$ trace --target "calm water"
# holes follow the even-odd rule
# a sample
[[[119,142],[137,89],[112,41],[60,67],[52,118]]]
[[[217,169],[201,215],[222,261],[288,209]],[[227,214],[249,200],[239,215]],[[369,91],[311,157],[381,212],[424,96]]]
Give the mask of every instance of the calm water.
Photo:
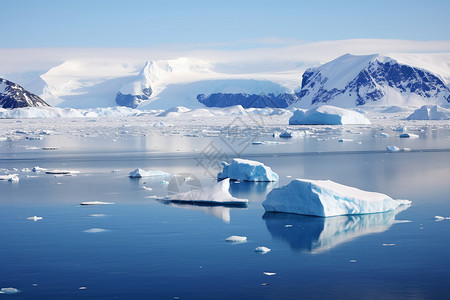
[[[168,205],[148,196],[165,196],[174,186],[159,179],[130,179],[126,175],[136,168],[161,170],[175,174],[194,174],[203,186],[213,183],[210,173],[217,174],[214,164],[205,169],[198,161],[204,159],[201,153],[212,139],[166,137],[166,144],[172,145],[170,155],[152,147],[149,138],[124,140],[114,144],[101,137],[87,141],[54,136],[51,144],[65,147],[57,151],[29,150],[22,148],[27,145],[48,146],[49,141],[2,141],[0,168],[30,168],[37,166],[53,169],[67,169],[80,171],[78,175],[57,177],[41,173],[20,173],[19,183],[0,182],[0,287],[16,287],[21,293],[0,297],[20,299],[198,299],[312,299],[447,298],[450,291],[450,220],[435,222],[434,215],[450,216],[450,141],[429,133],[416,140],[374,139],[371,132],[359,138],[364,144],[331,141],[301,140],[279,145],[250,146],[240,153],[242,157],[264,162],[281,176],[278,184],[233,183],[230,190],[234,197],[251,199],[247,208],[210,207],[186,205]],[[294,215],[265,213],[261,203],[272,188],[286,184],[292,179],[287,176],[315,179],[327,179],[366,190],[382,192],[396,198],[412,200],[414,204],[406,210],[365,216],[322,218]],[[411,147],[414,151],[386,154],[383,150],[388,144],[396,144],[400,147]],[[248,242],[240,244],[226,243],[225,239],[232,235],[248,236]],[[81,201],[108,201],[115,205],[80,206]],[[272,251],[263,255],[253,252],[257,246],[268,246]],[[197,152],[177,153],[176,148],[185,149],[200,148]],[[44,218],[36,222],[25,219],[36,215]],[[84,232],[93,228],[105,229],[99,232]],[[151,187],[152,191],[144,190],[142,186]],[[263,272],[277,273],[268,277]],[[179,190],[190,188],[183,184]]]

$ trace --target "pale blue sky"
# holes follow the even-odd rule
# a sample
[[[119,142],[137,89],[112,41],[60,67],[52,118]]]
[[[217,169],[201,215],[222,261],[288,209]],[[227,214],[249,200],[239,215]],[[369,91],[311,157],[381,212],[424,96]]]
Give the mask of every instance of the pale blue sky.
[[[223,0],[174,0],[156,1],[134,0],[0,0],[0,18],[2,26],[0,44],[0,48],[45,47],[142,47],[172,44],[194,44],[201,47],[222,48],[243,48],[263,46],[273,43],[287,44],[292,43],[361,38],[377,38],[417,40],[450,40],[450,0],[418,0],[345,1],[331,0],[309,1]]]

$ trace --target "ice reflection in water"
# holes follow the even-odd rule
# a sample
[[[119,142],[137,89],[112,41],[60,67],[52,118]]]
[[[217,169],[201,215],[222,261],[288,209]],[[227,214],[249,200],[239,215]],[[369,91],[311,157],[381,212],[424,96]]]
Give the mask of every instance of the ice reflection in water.
[[[340,216],[326,218],[310,216],[282,213],[265,213],[263,216],[268,230],[271,234],[273,238],[286,241],[294,251],[313,254],[325,252],[343,243],[368,234],[379,233],[386,231],[396,222],[395,216],[400,212],[408,208],[408,206],[402,206],[399,210],[382,213],[362,215]]]

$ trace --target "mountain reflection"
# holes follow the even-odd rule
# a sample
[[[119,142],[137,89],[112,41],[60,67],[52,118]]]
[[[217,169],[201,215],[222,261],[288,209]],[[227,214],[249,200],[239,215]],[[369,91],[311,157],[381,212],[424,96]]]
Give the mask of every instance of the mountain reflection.
[[[327,251],[340,244],[347,242],[364,235],[383,232],[389,229],[395,222],[395,217],[399,212],[408,208],[408,206],[404,206],[401,210],[392,211],[384,213],[362,215],[340,216],[324,218],[320,217],[291,214],[285,213],[265,213],[263,216],[268,230],[271,234],[273,238],[286,241],[293,250],[306,253],[319,253]]]
[[[207,205],[185,204],[173,203],[166,203],[171,206],[183,208],[193,210],[200,211],[202,212],[220,219],[226,223],[229,223],[231,219],[230,211],[236,209],[247,209],[245,208],[241,208],[233,207],[233,208],[225,206],[215,205],[213,206]]]

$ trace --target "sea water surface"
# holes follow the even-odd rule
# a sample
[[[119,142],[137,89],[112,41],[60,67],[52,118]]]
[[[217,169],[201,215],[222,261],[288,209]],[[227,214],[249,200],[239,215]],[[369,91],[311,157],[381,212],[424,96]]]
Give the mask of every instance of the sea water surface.
[[[340,142],[336,139],[325,140],[308,138],[283,140],[267,136],[262,138],[279,144],[253,145],[251,141],[242,137],[220,143],[220,136],[205,137],[163,136],[132,137],[114,142],[101,135],[89,139],[54,135],[42,140],[9,140],[0,142],[0,169],[17,169],[20,179],[17,183],[0,181],[0,288],[14,287],[21,292],[12,295],[0,294],[0,298],[34,299],[303,299],[345,298],[352,299],[447,298],[450,292],[450,220],[436,221],[435,215],[450,217],[450,149],[448,129],[433,131],[420,133],[420,139],[376,138],[371,130],[357,135],[354,142]],[[261,204],[269,190],[286,184],[293,178],[328,179],[365,190],[384,193],[394,198],[412,200],[412,206],[404,210],[379,214],[325,218],[287,214],[265,213]],[[189,190],[192,186],[184,178],[195,178],[198,187],[214,183],[220,160],[238,156],[263,162],[280,175],[280,183],[232,183],[230,189],[233,196],[250,200],[247,208],[214,206],[176,205],[156,200],[172,192]],[[148,170],[161,170],[176,175],[168,178],[129,178],[128,173],[139,167]],[[80,171],[72,176],[58,176],[21,170],[36,166],[51,169],[64,169]],[[392,143],[412,150],[386,154],[385,147]],[[247,243],[229,243],[224,240],[231,235],[247,236]],[[109,205],[81,206],[82,201],[101,201],[115,203]],[[260,246],[271,248],[270,252],[262,254],[253,251]],[[240,146],[225,147],[236,140],[241,142]],[[41,150],[51,145],[60,147],[55,150]],[[43,220],[26,220],[37,215]],[[212,152],[211,146],[224,151]],[[343,131],[341,137],[353,134]]]

